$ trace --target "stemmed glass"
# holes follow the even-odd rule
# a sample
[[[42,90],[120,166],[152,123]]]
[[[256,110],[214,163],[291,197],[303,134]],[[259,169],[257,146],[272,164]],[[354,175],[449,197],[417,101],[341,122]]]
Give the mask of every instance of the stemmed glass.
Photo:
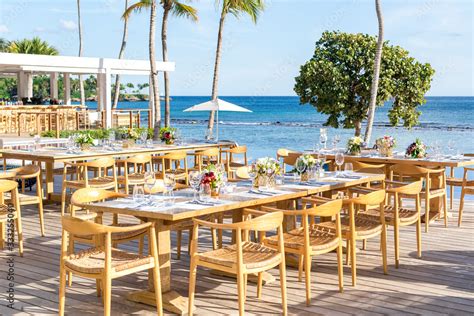
[[[333,142],[334,150],[336,150],[338,145],[340,141],[340,136],[339,134],[335,134],[333,138]]]
[[[296,165],[296,170],[297,170],[299,175],[300,175],[304,172],[306,171],[306,167],[303,163],[299,162],[297,162]]]
[[[38,135],[34,135],[34,138],[35,150],[38,150],[39,148],[39,144],[40,146],[41,139],[40,135],[36,134]]]
[[[145,173],[144,178],[145,184],[148,189],[149,195],[149,200],[151,203],[152,199],[152,191],[154,187],[156,184],[156,180],[155,173],[150,171]]]
[[[147,140],[148,136],[148,135],[147,131],[143,131],[140,135],[141,144],[146,145]]]
[[[137,185],[135,185],[133,189],[133,200],[138,203],[141,203],[144,199],[145,195],[143,186]]]
[[[341,168],[341,167],[344,163],[344,153],[342,151],[338,151],[335,156],[335,162],[338,167],[339,171]],[[337,176],[341,173],[337,172],[336,171],[336,176]]]
[[[256,179],[257,175],[257,168],[255,163],[251,163],[247,168],[247,172],[249,176],[252,181],[252,184],[255,184]]]
[[[320,131],[320,142],[323,148],[326,149],[326,143],[328,139],[327,133],[327,129],[325,128],[321,128]]]
[[[201,180],[201,176],[200,172],[196,171],[193,171],[189,173],[189,182],[191,186],[193,189],[193,198],[192,202],[195,203],[199,202],[198,201],[197,196],[199,189]]]
[[[166,174],[164,179],[165,193],[165,194],[169,196],[170,199],[172,199],[173,195],[173,190],[176,184],[175,174]]]

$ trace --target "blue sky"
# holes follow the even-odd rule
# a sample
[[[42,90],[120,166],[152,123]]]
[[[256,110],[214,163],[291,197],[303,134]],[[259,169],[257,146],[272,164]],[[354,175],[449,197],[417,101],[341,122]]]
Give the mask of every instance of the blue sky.
[[[225,38],[219,89],[219,95],[293,95],[294,77],[298,74],[299,66],[311,57],[315,42],[324,30],[338,30],[347,32],[377,34],[377,23],[373,0],[270,0],[256,26],[246,17],[237,18],[229,17],[225,26]],[[418,61],[431,63],[436,73],[429,95],[474,95],[473,69],[473,14],[474,0],[382,0],[385,23],[385,39],[408,50]],[[172,17],[169,24],[169,49],[170,59],[176,62],[176,71],[171,75],[173,95],[210,95],[212,75],[219,15],[212,0],[196,0],[192,2],[199,11],[200,21],[196,24],[184,19]],[[0,36],[9,40],[35,36],[39,36],[58,48],[62,55],[77,55],[78,46],[76,0],[0,0]],[[122,29],[121,17],[125,0],[81,0],[84,34],[84,55],[94,57],[116,57],[121,43]],[[131,17],[126,58],[147,59],[148,14],[143,13]],[[146,77],[126,77],[130,82],[146,82]],[[157,27],[157,52],[160,53],[160,23]]]

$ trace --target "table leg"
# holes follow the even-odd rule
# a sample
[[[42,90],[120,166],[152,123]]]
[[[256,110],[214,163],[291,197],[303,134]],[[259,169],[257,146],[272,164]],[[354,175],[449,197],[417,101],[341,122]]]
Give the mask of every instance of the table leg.
[[[435,197],[437,198],[433,198],[429,201],[430,205],[430,215],[429,213],[430,222],[444,218],[444,212],[447,212],[447,216],[448,218],[452,217],[452,213],[448,211],[446,206],[446,209],[443,208],[443,202],[444,197]],[[439,188],[443,185],[441,182],[443,178],[441,176],[437,177],[433,177],[431,181],[432,188]],[[422,215],[422,222],[424,222],[425,216],[426,215]],[[445,188],[446,192],[447,194],[447,188]],[[446,205],[447,207],[447,202]]]
[[[167,311],[181,315],[187,313],[188,307],[188,298],[181,296],[178,292],[171,290],[171,246],[170,229],[163,229],[165,226],[161,220],[157,220],[156,222],[157,232],[156,230],[160,268],[163,308]],[[153,275],[151,271],[149,271],[148,289],[139,291],[132,292],[127,295],[128,300],[154,306],[156,306],[153,283]]]
[[[54,173],[53,175],[54,163],[52,162],[46,162],[45,165],[46,178],[45,180],[46,182],[44,186],[46,191],[45,195],[49,201],[50,199],[51,201],[52,195],[54,192]]]

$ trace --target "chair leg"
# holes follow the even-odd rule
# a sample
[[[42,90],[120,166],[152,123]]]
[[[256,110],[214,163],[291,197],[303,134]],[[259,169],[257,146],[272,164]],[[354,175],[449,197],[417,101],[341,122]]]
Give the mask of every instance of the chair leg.
[[[218,242],[217,238],[218,239],[216,231],[216,229],[212,228],[211,229],[212,242],[213,250],[219,249],[217,248],[218,246]]]
[[[181,253],[182,234],[182,230],[178,230],[177,233],[177,259],[180,259]]]
[[[309,306],[310,306],[311,296],[311,261],[312,259],[310,255],[305,255],[304,258],[305,281],[306,291],[306,305]]]
[[[0,222],[0,249],[4,250],[5,236],[5,222]]]
[[[417,244],[417,252],[418,258],[421,258],[422,254],[421,245],[421,219],[419,218],[416,224],[416,228]]]
[[[261,298],[262,287],[263,279],[263,273],[261,272],[258,273],[257,290],[257,298]]]
[[[352,285],[355,286],[356,286],[356,267],[357,263],[356,258],[356,241],[354,237],[351,237],[350,240],[350,255],[351,267],[352,281]]]
[[[350,239],[347,239],[346,242],[346,265],[349,265],[351,253]]]
[[[39,214],[40,228],[41,232],[41,236],[44,237],[44,215],[43,204],[41,200],[38,205]]]
[[[397,222],[395,222],[394,225],[394,243],[395,261],[395,268],[398,268],[399,266],[399,227]],[[383,243],[383,240],[382,241]]]
[[[248,275],[247,274],[244,274],[244,303],[246,300],[247,295],[247,291]]]
[[[287,302],[286,283],[286,267],[284,263],[282,264],[280,264],[280,286],[281,290],[282,306],[283,315],[287,315]]]
[[[426,199],[425,202],[425,232],[428,233],[429,229],[430,211],[430,203],[429,199]]]
[[[189,256],[191,252],[191,247],[193,232],[193,228],[191,228],[190,230],[189,228],[188,244],[188,248],[187,252]]]
[[[104,306],[104,316],[110,316],[111,310],[111,291],[112,281],[110,277],[105,277],[104,282],[103,294]]]
[[[139,240],[139,254],[142,255],[143,255],[144,245],[144,236],[142,235]]]
[[[194,256],[191,257],[190,268],[189,284],[188,303],[188,316],[192,316],[193,312],[194,301],[195,287],[197,272],[197,265],[196,267]]]
[[[447,196],[445,192],[445,195],[443,197],[443,202],[444,218],[444,223],[445,227],[448,227],[448,217],[447,200]]]
[[[459,209],[458,220],[458,227],[461,227],[463,211],[464,205],[465,193],[463,190],[461,193]]]
[[[65,304],[66,284],[66,272],[63,266],[63,263],[61,263],[60,269],[59,282],[60,280],[59,293],[59,311],[58,315],[63,316],[64,314]]]
[[[382,246],[382,256],[383,270],[384,274],[388,274],[387,261],[387,251],[386,232],[386,228],[384,225],[382,232],[382,236],[381,240]]]
[[[343,286],[344,282],[343,275],[343,260],[342,251],[343,253],[342,246],[342,242],[340,242],[338,247],[337,250],[338,271],[339,290],[342,294],[343,290]]]
[[[454,186],[451,185],[450,188],[450,208],[452,211],[453,207],[453,200],[454,190]]]
[[[101,283],[102,283],[100,279],[96,279],[96,289],[97,297],[101,297],[102,293],[101,295]]]
[[[163,314],[163,309],[162,292],[161,288],[160,271],[160,267],[156,265],[153,269],[153,279],[155,295],[155,298],[157,310],[157,314],[160,316],[164,315]]]
[[[362,246],[362,250],[366,250],[367,244],[367,239],[364,239],[363,242]]]
[[[23,256],[23,239],[22,226],[20,217],[17,217],[15,221],[16,223],[16,227],[18,239],[19,253],[22,258]]]
[[[67,187],[63,186],[62,190],[61,199],[61,214],[63,217],[65,213],[66,197]]]
[[[304,257],[303,255],[299,255],[298,258],[298,281],[301,282],[302,280],[303,271]]]
[[[240,316],[244,316],[245,314],[245,294],[244,277],[243,273],[238,273],[237,276],[238,297],[239,313]]]

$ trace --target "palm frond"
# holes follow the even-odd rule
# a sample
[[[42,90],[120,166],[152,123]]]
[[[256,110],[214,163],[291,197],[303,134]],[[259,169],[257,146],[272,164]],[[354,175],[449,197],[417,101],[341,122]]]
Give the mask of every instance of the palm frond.
[[[131,16],[132,12],[136,12],[139,13],[144,9],[148,9],[151,5],[153,0],[141,0],[129,6],[124,12],[122,16],[122,19],[127,19]]]
[[[187,4],[177,1],[173,1],[172,6],[172,14],[178,17],[185,17],[190,19],[194,21],[198,21],[198,19],[197,10],[193,7]]]
[[[242,13],[249,15],[253,22],[256,23],[260,14],[265,8],[264,0],[223,0],[223,11],[231,14],[238,18]],[[222,1],[218,0],[216,1]]]

